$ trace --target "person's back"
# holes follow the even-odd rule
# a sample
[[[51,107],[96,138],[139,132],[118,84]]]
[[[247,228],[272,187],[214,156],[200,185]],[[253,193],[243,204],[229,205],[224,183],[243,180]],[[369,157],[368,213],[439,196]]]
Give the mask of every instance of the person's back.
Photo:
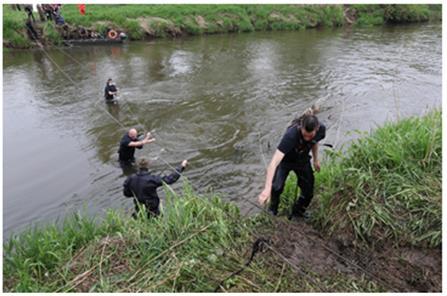
[[[157,193],[157,188],[163,185],[163,183],[172,184],[180,178],[180,173],[183,171],[187,164],[186,160],[183,161],[181,165],[176,168],[176,170],[169,175],[162,176],[153,174],[148,171],[148,161],[144,158],[139,161],[139,172],[127,178],[123,185],[123,194],[127,197],[134,197],[135,206],[136,212],[138,212],[140,204],[145,205],[148,212],[148,216],[155,215],[155,216],[159,214],[159,197]]]

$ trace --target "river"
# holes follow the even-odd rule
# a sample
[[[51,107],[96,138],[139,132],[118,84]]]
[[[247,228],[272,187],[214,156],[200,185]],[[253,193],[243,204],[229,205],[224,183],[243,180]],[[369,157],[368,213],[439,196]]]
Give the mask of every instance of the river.
[[[60,221],[69,213],[80,210],[99,217],[109,208],[132,209],[132,202],[122,196],[122,186],[125,176],[117,161],[118,142],[130,126],[153,131],[157,141],[136,152],[136,157],[150,157],[154,171],[169,172],[170,168],[165,162],[175,166],[183,159],[189,159],[190,165],[184,174],[199,192],[216,191],[225,199],[236,202],[244,213],[257,211],[245,199],[255,202],[264,182],[265,163],[269,160],[288,123],[305,108],[317,102],[321,104],[320,119],[328,126],[327,137],[323,142],[334,144],[337,149],[359,135],[355,131],[368,131],[387,121],[424,113],[442,104],[442,37],[441,23],[365,28],[317,29],[290,32],[263,32],[206,36],[108,46],[93,46],[5,52],[3,63],[3,227],[5,239],[31,225]],[[108,107],[102,100],[105,83],[108,77],[114,78],[120,91],[119,104]],[[178,182],[172,188],[180,193],[182,184]]]

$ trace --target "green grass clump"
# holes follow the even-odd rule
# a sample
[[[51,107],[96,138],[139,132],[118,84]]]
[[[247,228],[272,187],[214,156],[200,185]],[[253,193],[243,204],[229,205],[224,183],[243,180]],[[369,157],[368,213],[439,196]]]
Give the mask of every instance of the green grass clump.
[[[66,219],[61,227],[52,226],[42,229],[35,228],[9,240],[4,246],[4,286],[6,291],[28,292],[33,291],[45,292],[52,291],[138,291],[213,291],[222,273],[216,269],[237,269],[239,262],[224,255],[229,246],[248,240],[248,233],[233,225],[239,223],[239,211],[237,207],[223,202],[217,197],[213,197],[209,200],[196,197],[186,187],[183,198],[169,193],[162,218],[147,220],[144,213],[136,220],[114,211],[108,211],[106,218],[100,223],[90,218],[83,217],[78,214]],[[92,273],[82,274],[92,268]]]
[[[3,284],[5,292],[212,292],[221,284],[220,291],[239,292],[318,291],[322,289],[344,291],[383,291],[380,287],[361,276],[357,278],[345,274],[332,278],[326,275],[320,279],[318,273],[311,276],[323,286],[316,286],[296,273],[294,269],[270,253],[260,252],[242,273],[229,277],[234,272],[243,267],[250,255],[253,242],[258,237],[253,235],[256,230],[265,231],[273,225],[270,217],[262,214],[248,219],[241,216],[237,207],[233,204],[223,202],[218,196],[199,197],[186,185],[180,197],[166,187],[167,199],[160,218],[148,220],[144,212],[136,219],[132,219],[129,214],[110,210],[102,221],[76,214],[67,218],[61,226],[52,225],[42,228],[34,228],[12,238],[4,244],[3,265]]]
[[[315,225],[331,234],[354,237],[356,242],[372,245],[390,242],[399,245],[425,247],[439,247],[441,243],[441,189],[441,167],[442,137],[441,114],[438,110],[420,118],[409,118],[396,123],[388,123],[374,131],[368,136],[355,141],[347,150],[345,155],[333,153],[329,162],[324,165],[321,172],[316,175],[316,197],[317,205],[313,205]],[[294,188],[294,181],[289,181],[288,187]]]
[[[392,5],[387,5],[384,9],[384,19],[389,23],[400,23],[419,22],[428,21],[430,16],[430,10],[428,5],[399,5],[396,4]]]
[[[46,22],[43,26],[43,35],[53,44],[58,45],[62,44],[62,38],[58,31],[57,32],[56,26],[54,23],[50,22]]]
[[[5,4],[3,7],[3,43],[9,46],[19,48],[26,48],[30,47],[31,43],[26,33],[26,28],[25,23],[27,19],[27,14],[23,11],[18,11],[11,9],[10,5]]]
[[[363,26],[383,25],[385,23],[400,23],[423,22],[427,21],[431,19],[435,20],[439,19],[439,8],[435,5],[424,5],[420,4],[416,5],[388,4],[377,5],[361,4],[351,5],[357,15],[356,25]]]

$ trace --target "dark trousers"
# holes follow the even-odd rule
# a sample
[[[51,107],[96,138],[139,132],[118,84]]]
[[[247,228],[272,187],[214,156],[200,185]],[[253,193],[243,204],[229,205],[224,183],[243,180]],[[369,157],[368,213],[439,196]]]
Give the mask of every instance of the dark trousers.
[[[290,171],[294,171],[297,176],[297,184],[300,188],[301,192],[299,199],[295,201],[292,210],[292,215],[301,214],[304,212],[310,203],[313,197],[314,183],[314,176],[310,161],[301,165],[292,165],[280,163],[277,168],[273,179],[270,204],[270,209],[275,215],[277,214],[280,200],[280,196],[284,189],[285,182]]]
[[[150,218],[156,217],[160,215],[159,206],[159,201],[149,201],[141,202],[134,199],[135,211],[132,215],[132,217],[136,218],[138,214],[141,210],[145,208],[147,213],[147,217]]]

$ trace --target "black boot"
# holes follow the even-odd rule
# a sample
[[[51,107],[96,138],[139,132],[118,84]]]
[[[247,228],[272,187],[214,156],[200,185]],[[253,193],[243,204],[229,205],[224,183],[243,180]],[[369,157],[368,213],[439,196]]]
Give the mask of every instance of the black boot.
[[[299,196],[301,197],[296,201],[292,207],[292,209],[290,214],[288,217],[289,221],[290,220],[294,217],[298,218],[300,217],[304,217],[305,219],[307,215],[306,210],[303,204],[304,198],[303,196]]]
[[[276,216],[278,212],[277,206],[275,207],[271,205],[273,204],[270,204],[268,211],[269,214],[273,216]]]

